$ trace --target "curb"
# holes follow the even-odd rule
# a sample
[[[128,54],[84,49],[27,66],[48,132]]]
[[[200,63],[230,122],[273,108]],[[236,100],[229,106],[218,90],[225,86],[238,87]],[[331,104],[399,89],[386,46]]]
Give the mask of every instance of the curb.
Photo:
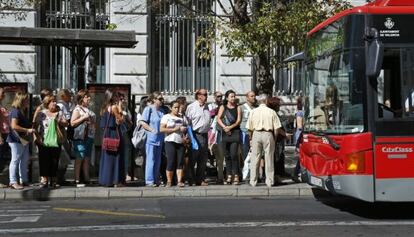
[[[197,187],[188,187],[180,188],[176,187],[170,188],[159,187],[155,188],[143,187],[103,188],[105,187],[88,187],[84,188],[66,187],[54,190],[34,188],[29,188],[22,190],[16,190],[6,189],[0,190],[0,200],[38,200],[40,201],[56,199],[73,199],[71,200],[96,198],[103,199],[128,198],[157,198],[166,197],[170,198],[193,197],[269,197],[305,197],[314,196],[310,186],[306,184],[293,184],[269,188],[265,186],[251,187],[249,185],[233,186],[219,186]]]

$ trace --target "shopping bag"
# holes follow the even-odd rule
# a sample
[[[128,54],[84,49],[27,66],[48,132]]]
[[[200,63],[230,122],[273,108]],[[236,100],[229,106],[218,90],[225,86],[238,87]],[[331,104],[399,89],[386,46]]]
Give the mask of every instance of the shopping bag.
[[[244,163],[242,173],[243,180],[245,180],[249,178],[250,170],[251,156],[251,152],[249,151],[248,155],[247,155],[245,160]]]
[[[193,133],[192,127],[190,126],[188,126],[187,129],[187,131],[191,141],[191,144],[192,150],[198,150],[199,148],[197,141],[195,138],[194,134]]]
[[[43,145],[47,147],[59,147],[58,141],[57,128],[57,124],[55,119],[52,119],[50,122],[49,127],[44,137]]]

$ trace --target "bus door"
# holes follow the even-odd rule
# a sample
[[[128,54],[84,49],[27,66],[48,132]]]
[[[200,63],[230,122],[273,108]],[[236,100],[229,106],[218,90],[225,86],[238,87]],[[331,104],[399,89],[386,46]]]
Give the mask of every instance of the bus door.
[[[414,47],[410,48],[385,48],[383,64],[381,72],[376,82],[371,82],[374,88],[376,96],[374,108],[375,114],[375,124],[374,133],[375,137],[374,152],[375,194],[376,201],[414,201]]]

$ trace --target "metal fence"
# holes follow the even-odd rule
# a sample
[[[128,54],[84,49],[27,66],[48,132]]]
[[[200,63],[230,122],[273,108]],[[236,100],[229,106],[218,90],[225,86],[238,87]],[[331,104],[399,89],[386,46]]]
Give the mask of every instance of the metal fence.
[[[152,6],[153,15],[152,52],[151,56],[152,58],[154,80],[152,80],[152,88],[158,90],[163,91],[176,92],[193,91],[197,88],[205,88],[209,90],[212,88],[213,75],[211,61],[210,59],[201,59],[197,57],[196,44],[198,37],[205,36],[207,30],[211,25],[208,16],[213,7],[213,0],[191,0],[184,4],[177,1],[160,1],[157,6]]]
[[[37,83],[36,92],[43,88],[77,88],[77,65],[85,64],[87,74],[84,75],[89,80],[86,82],[105,82],[105,48],[98,48],[87,58],[86,62],[76,62],[76,55],[84,55],[91,49],[78,47],[74,48],[68,48],[52,46],[47,47],[43,46],[40,52],[40,74],[41,76],[40,83]],[[109,22],[109,15],[107,14],[108,0],[47,0],[40,11],[40,26],[48,28],[83,29],[104,29]]]

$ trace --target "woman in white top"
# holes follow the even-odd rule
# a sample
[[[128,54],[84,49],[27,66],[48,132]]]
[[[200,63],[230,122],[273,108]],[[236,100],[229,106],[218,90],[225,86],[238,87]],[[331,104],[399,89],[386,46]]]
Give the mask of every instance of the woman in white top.
[[[89,161],[91,157],[94,140],[95,133],[96,129],[96,115],[88,108],[91,98],[88,91],[83,89],[77,92],[77,105],[74,109],[70,121],[71,125],[74,129],[73,142],[73,148],[74,154],[76,158],[75,163],[75,183],[76,187],[83,187],[86,185],[80,182],[80,175],[81,167],[83,170],[85,184],[89,182]]]
[[[167,158],[167,167],[166,171],[167,177],[167,183],[166,187],[171,187],[174,174],[175,163],[176,164],[177,180],[177,187],[184,187],[183,178],[184,152],[185,150],[184,145],[184,141],[186,138],[186,128],[187,122],[180,114],[180,103],[177,101],[173,101],[171,104],[171,112],[163,116],[160,122],[160,132],[165,133],[165,151]]]

